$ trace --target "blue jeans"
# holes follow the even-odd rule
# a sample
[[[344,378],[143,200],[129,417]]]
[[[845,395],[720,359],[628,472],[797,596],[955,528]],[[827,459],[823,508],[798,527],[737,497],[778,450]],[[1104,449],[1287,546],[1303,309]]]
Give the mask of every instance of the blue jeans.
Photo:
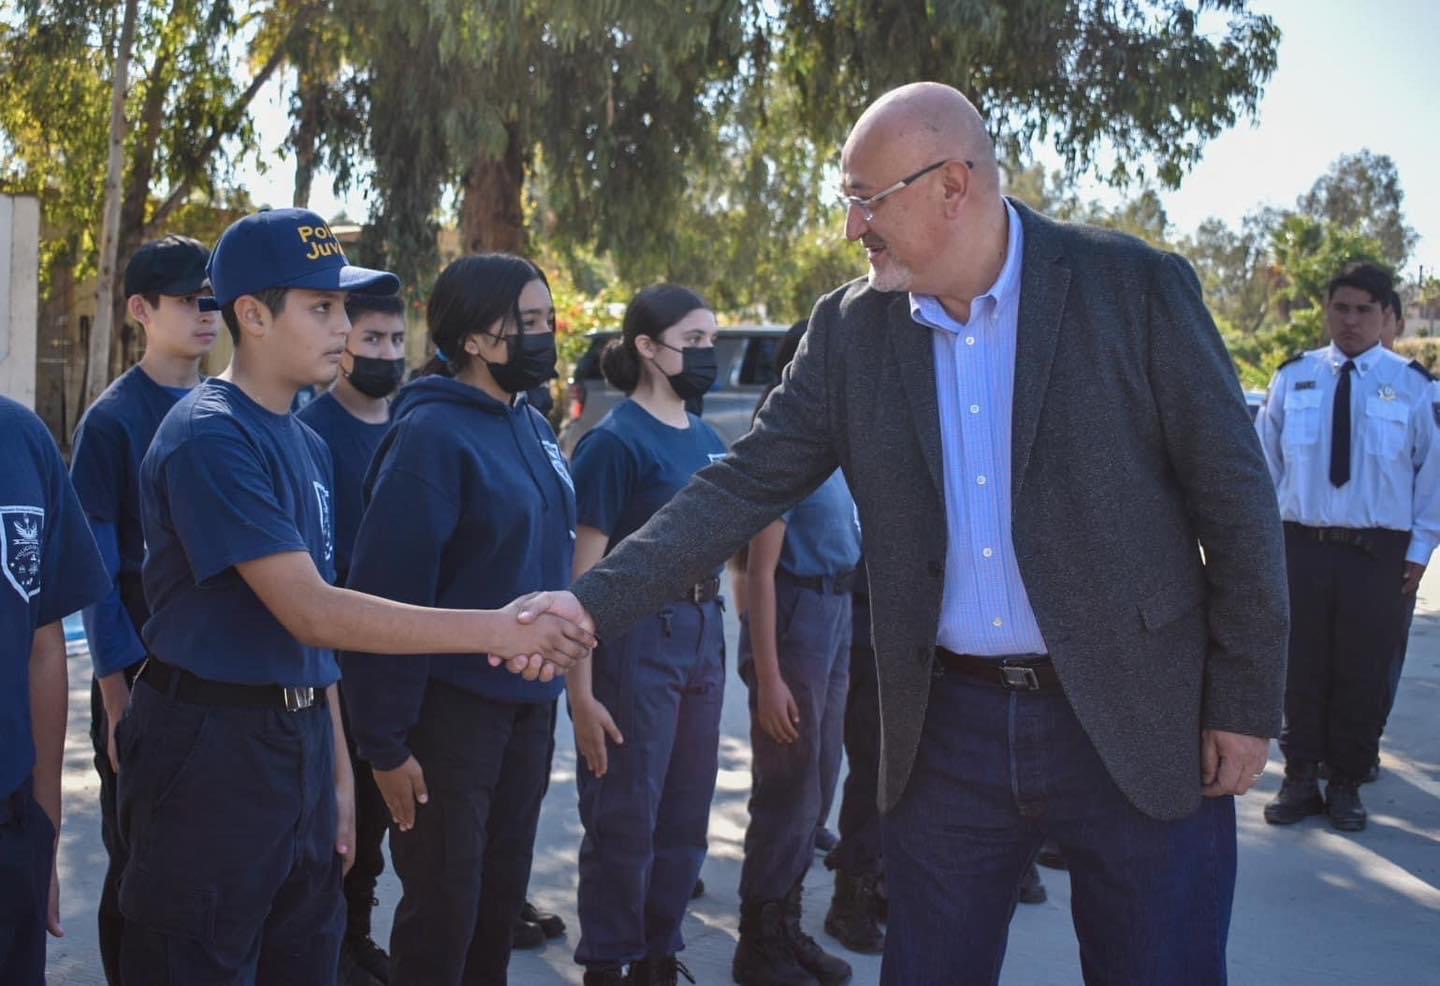
[[[1013,693],[951,673],[934,679],[917,761],[902,799],[884,820],[884,849],[890,918],[881,981],[886,986],[926,983],[995,984],[998,980],[1021,876],[1048,835],[1055,839],[1067,859],[1072,882],[1072,908],[1085,983],[1111,986],[1220,986],[1226,982],[1225,950],[1235,881],[1236,842],[1233,798],[1206,799],[1193,815],[1178,821],[1160,821],[1140,813],[1115,786],[1062,693]]]

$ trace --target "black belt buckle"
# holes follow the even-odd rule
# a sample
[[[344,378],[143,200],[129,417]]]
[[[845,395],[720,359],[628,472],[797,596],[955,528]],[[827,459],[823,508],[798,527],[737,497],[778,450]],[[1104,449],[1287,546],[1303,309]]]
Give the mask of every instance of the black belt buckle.
[[[312,707],[316,702],[316,689],[312,687],[283,687],[281,691],[284,708],[288,712],[297,712]]]
[[[1008,690],[1017,691],[1040,691],[1040,682],[1036,671],[1030,667],[1010,665],[1001,665],[999,668],[1002,685]]]

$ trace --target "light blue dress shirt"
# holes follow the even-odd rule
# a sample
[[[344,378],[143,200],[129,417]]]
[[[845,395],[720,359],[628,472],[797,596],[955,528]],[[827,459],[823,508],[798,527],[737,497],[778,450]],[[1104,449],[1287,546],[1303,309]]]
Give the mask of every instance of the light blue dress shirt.
[[[1411,532],[1406,559],[1425,566],[1440,539],[1440,456],[1435,435],[1440,403],[1434,384],[1397,355],[1377,345],[1356,358],[1351,393],[1351,477],[1338,489],[1329,480],[1334,399],[1341,369],[1348,358],[1332,344],[1306,353],[1278,370],[1256,424],[1284,520],[1314,527],[1377,528]]]
[[[944,473],[945,509],[948,541],[938,644],[953,651],[991,657],[1047,652],[1019,570],[1012,539],[1011,494],[1012,415],[1023,252],[1023,229],[1016,211],[1006,203],[1009,231],[1006,261],[993,286],[972,302],[969,321],[963,324],[950,316],[933,296],[910,295],[912,318],[932,331]]]

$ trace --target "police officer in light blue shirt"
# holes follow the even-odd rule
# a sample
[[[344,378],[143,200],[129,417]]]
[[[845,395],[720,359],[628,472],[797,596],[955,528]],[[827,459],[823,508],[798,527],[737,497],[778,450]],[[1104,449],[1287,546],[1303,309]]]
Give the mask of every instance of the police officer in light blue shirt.
[[[1270,824],[1290,824],[1323,811],[1338,831],[1359,831],[1367,822],[1357,789],[1375,761],[1389,687],[1390,666],[1375,655],[1398,655],[1406,598],[1414,594],[1440,536],[1440,455],[1434,454],[1440,409],[1429,373],[1380,346],[1382,310],[1393,292],[1390,274],[1368,263],[1347,266],[1328,286],[1326,314],[1331,344],[1292,359],[1278,371],[1256,423],[1285,524],[1292,615],[1282,748],[1287,758],[1285,783],[1264,814]],[[1319,764],[1327,764],[1331,777],[1323,800],[1317,782]]]

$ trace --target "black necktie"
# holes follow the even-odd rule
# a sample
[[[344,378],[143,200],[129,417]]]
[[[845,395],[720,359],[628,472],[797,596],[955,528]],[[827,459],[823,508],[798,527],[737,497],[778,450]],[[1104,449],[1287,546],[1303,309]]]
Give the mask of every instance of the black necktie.
[[[1334,396],[1330,468],[1330,482],[1338,489],[1349,481],[1351,468],[1351,376],[1356,367],[1353,360],[1347,360],[1341,368],[1340,378]]]

